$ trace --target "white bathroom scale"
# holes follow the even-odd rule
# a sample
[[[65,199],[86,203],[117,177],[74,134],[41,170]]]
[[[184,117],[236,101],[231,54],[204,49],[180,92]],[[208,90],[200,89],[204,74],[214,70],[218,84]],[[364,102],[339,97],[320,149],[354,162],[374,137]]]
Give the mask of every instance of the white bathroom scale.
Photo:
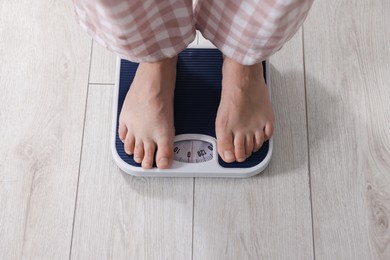
[[[254,153],[243,162],[226,163],[218,156],[215,129],[215,120],[220,98],[221,89],[223,56],[219,50],[208,45],[202,45],[208,48],[197,48],[193,44],[179,54],[177,65],[177,75],[174,102],[174,123],[175,127],[174,154],[174,160],[170,169],[159,170],[154,163],[153,169],[144,169],[133,160],[133,156],[125,153],[123,144],[118,135],[119,117],[125,97],[134,77],[138,64],[122,59],[118,59],[114,101],[114,117],[112,131],[112,154],[117,165],[126,173],[136,176],[165,177],[249,177],[257,174],[264,170],[270,161],[272,154],[273,142],[272,138],[264,143],[260,150]],[[267,86],[270,88],[268,63],[264,61],[263,66]]]

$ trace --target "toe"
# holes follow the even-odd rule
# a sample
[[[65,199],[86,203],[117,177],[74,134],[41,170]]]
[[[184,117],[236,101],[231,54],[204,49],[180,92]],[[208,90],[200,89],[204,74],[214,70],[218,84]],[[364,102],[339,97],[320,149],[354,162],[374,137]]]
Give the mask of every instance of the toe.
[[[269,122],[270,123],[267,123],[264,129],[265,137],[266,140],[270,139],[272,137],[274,130],[274,124]]]
[[[119,125],[119,129],[118,132],[120,140],[124,143],[125,143],[125,141],[127,133],[127,129],[126,125],[122,123],[122,124]]]
[[[231,134],[222,134],[224,135],[217,136],[217,148],[218,152],[221,157],[225,162],[230,163],[235,161],[234,150],[233,139],[233,135]]]
[[[236,160],[239,162],[241,162],[245,161],[246,157],[245,144],[245,136],[244,136],[240,134],[236,134],[234,137],[234,147]]]
[[[165,139],[167,140],[160,140],[157,145],[157,152],[156,157],[157,167],[160,169],[165,169],[169,168],[172,162],[173,158],[173,140]]]
[[[255,133],[255,137],[254,142],[255,140],[254,148],[254,152],[256,152],[260,149],[263,144],[264,140],[264,132],[262,131],[258,131]]]
[[[134,161],[138,163],[141,163],[144,157],[144,146],[142,141],[140,141],[136,140],[135,144],[134,155]]]
[[[124,149],[127,154],[132,155],[134,153],[135,139],[133,135],[131,135],[128,133],[124,142]]]
[[[147,169],[148,169],[152,168],[154,160],[155,146],[155,144],[151,142],[149,144],[149,142],[144,144],[144,156],[142,160],[142,168]]]
[[[254,147],[254,138],[252,134],[247,134],[245,140],[245,151],[247,159],[249,157],[250,157],[253,151]]]

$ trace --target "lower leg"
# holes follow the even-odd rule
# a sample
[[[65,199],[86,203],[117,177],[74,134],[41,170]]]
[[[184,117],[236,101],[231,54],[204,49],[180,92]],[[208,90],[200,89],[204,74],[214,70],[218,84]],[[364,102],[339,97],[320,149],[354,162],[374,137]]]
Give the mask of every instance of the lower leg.
[[[195,10],[195,15],[197,23],[196,27],[202,32],[203,36],[212,42],[225,56],[223,67],[222,96],[216,119],[216,130],[218,149],[219,154],[225,162],[243,161],[254,151],[258,150],[264,142],[272,136],[274,124],[274,116],[267,87],[264,81],[261,62],[280,49],[287,40],[291,38],[302,24],[314,0],[269,1],[265,2],[250,0],[241,1],[227,0],[200,0]]]
[[[76,14],[82,27],[87,30],[96,41],[123,58],[140,63],[131,87],[124,102],[120,116],[119,136],[124,143],[126,152],[133,155],[136,162],[141,163],[143,168],[151,168],[155,159],[159,168],[168,168],[172,162],[174,129],[173,122],[173,95],[176,76],[176,56],[182,50],[194,39],[195,35],[193,13],[191,0],[180,1],[174,0],[157,1],[151,0],[136,1],[128,0],[98,0],[94,1],[84,0],[74,0]]]
[[[174,57],[189,44],[194,40],[195,34],[192,4],[192,0],[166,0],[162,1],[146,0],[73,0],[78,23],[93,37],[94,41],[102,45],[109,50],[113,51],[119,56],[134,62],[155,62],[170,57]]]

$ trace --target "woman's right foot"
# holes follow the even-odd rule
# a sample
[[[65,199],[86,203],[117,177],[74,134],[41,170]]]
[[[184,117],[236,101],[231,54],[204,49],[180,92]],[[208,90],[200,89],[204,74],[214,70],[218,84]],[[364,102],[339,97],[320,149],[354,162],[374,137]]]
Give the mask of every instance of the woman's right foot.
[[[147,169],[151,169],[155,160],[157,167],[161,169],[169,168],[173,159],[173,141],[175,132],[173,118],[173,103],[176,74],[176,68],[177,56],[152,63],[141,63],[138,68],[132,84],[126,96],[119,119],[119,136],[124,144],[125,152],[134,157],[134,161],[141,164],[142,168]]]

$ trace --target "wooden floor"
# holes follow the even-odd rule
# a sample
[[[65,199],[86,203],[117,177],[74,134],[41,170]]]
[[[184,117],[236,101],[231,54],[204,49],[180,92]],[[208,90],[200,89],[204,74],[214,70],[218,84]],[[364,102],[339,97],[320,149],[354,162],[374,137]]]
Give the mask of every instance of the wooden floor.
[[[277,119],[273,160],[268,168],[258,176],[247,179],[169,178],[163,179],[135,178],[122,173],[114,163],[110,151],[110,134],[115,63],[115,57],[94,43],[75,23],[71,1],[0,1],[0,259],[177,259],[181,260],[228,259],[384,259],[390,258],[390,0],[316,0],[304,26],[282,50],[271,58],[272,99]]]

